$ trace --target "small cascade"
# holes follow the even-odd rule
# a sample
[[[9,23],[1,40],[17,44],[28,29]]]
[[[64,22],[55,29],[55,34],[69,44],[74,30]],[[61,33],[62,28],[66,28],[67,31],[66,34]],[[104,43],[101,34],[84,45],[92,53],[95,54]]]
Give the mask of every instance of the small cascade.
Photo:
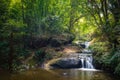
[[[90,45],[90,42],[86,42],[84,43],[85,47],[82,52],[85,53],[91,53],[91,50],[88,49]]]
[[[86,56],[81,56],[81,60],[80,58],[81,62],[82,68],[94,69],[94,66],[92,64],[92,55],[90,56],[89,54],[89,57],[86,53]]]
[[[93,69],[94,69],[93,65],[92,64],[92,57],[87,57],[86,64],[86,68]]]
[[[85,43],[85,48],[88,48],[90,44],[90,42],[85,42],[84,45]]]
[[[75,68],[88,69],[92,69],[90,70],[94,69],[94,67],[92,63],[93,60],[92,55],[92,51],[90,50],[88,50],[89,45],[87,44],[90,44],[86,42],[87,47],[85,48],[83,52],[79,53],[75,53],[69,54],[55,61],[55,62],[49,65],[53,68],[65,68],[63,69],[68,68]]]
[[[84,67],[84,59],[81,59],[82,67],[83,69]]]
[[[70,55],[66,58],[64,59],[69,60],[69,63],[71,63],[75,64],[77,62],[75,61],[80,61],[81,65],[80,63],[81,67],[81,68],[94,69],[94,67],[92,63],[93,61],[92,53],[87,54],[89,53],[87,52],[83,52],[85,53],[75,53]]]
[[[80,58],[82,66],[82,68],[93,69],[94,69],[94,67],[92,63],[93,60],[91,51],[89,50],[88,49],[90,42],[85,42],[85,46],[86,46],[82,53],[81,54]],[[88,53],[89,53],[89,54],[88,55]]]

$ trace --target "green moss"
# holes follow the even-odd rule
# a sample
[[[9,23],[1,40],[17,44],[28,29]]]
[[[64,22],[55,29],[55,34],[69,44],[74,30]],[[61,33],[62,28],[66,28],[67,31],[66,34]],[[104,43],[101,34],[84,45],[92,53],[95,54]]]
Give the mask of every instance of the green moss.
[[[34,60],[35,58],[36,62],[39,62],[37,63],[41,62],[40,63],[43,62],[46,54],[44,51],[45,50],[40,50],[42,49],[38,50],[35,52]]]
[[[120,62],[115,69],[115,74],[119,75],[120,77]]]

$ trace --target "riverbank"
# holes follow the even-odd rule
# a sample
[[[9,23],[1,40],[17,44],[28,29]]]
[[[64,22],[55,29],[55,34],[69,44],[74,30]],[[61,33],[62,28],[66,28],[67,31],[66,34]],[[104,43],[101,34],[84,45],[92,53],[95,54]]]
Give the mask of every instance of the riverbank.
[[[32,46],[30,41],[26,42],[26,43],[25,47],[26,46],[28,50],[26,51],[21,51],[23,52],[27,55],[23,55],[22,53],[21,58],[20,56],[18,63],[19,61],[19,65],[16,65],[18,66],[14,68],[14,71],[22,71],[34,68],[43,67],[43,64],[47,63],[50,60],[62,57],[63,56],[76,53],[81,52],[82,49],[83,48],[75,44],[72,44],[73,37],[72,39],[70,35],[69,36],[67,35],[59,35],[61,36],[57,35],[58,36],[52,35],[54,36],[48,36],[36,37],[32,38],[31,42],[32,40],[32,43],[33,41]],[[29,39],[28,37],[27,39]],[[47,44],[44,44],[45,43]]]
[[[112,48],[109,44],[108,42],[102,42],[98,41],[100,42],[96,42],[90,46],[90,50],[91,49],[94,51],[93,56],[94,60],[94,64],[96,68],[96,69],[100,69],[110,73],[117,76],[120,76],[120,51],[119,47],[115,48]]]

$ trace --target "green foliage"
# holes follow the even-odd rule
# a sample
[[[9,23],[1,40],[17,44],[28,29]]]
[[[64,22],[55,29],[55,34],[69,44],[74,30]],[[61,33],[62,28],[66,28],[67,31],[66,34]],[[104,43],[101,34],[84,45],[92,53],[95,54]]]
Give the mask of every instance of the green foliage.
[[[45,55],[46,60],[50,60],[53,59],[53,55],[49,54],[51,53],[46,53],[46,57]]]
[[[93,43],[90,47],[90,49],[94,51],[100,53],[109,51],[108,50],[109,42],[95,42],[97,43]]]
[[[29,50],[20,48],[21,47],[17,47],[16,50],[17,53],[16,56],[18,59],[23,59],[24,60],[28,57],[30,56],[31,52]]]
[[[35,53],[34,59],[35,59],[37,63],[42,63],[44,60],[46,53],[42,50],[37,50]]]
[[[41,28],[39,29],[41,29],[43,33],[52,34],[59,34],[64,32],[64,27],[63,29],[61,21],[59,17],[60,16],[50,16],[46,17],[46,18],[42,20],[41,24]]]
[[[7,61],[8,58],[9,48],[5,48],[8,47],[8,43],[5,41],[1,43],[0,44],[0,67],[4,69],[7,69],[8,67],[8,63],[7,65],[8,59]]]
[[[111,63],[110,60],[111,57],[108,51],[107,53],[104,49],[105,47],[103,45],[101,49],[101,46],[100,46],[96,48],[93,48],[94,52],[95,51],[93,55],[94,55],[94,58],[97,66],[97,64],[101,64],[99,67],[103,68],[101,69],[106,69],[110,67],[111,64],[109,63]],[[104,48],[103,49],[103,47],[104,47]],[[100,48],[100,49],[99,50],[99,48]]]
[[[110,57],[111,55],[110,62],[111,66],[114,68],[116,68],[119,63],[120,59],[119,60],[120,56],[120,51],[113,51],[113,52],[109,54],[111,54]]]
[[[102,0],[98,1],[100,0],[96,0],[94,1],[89,1],[87,10],[88,10],[91,15],[92,16],[95,23],[100,34],[99,34],[100,36],[98,37],[102,38],[102,36],[106,37],[112,46],[112,47],[116,48],[118,42],[116,36],[117,36],[119,35],[115,33],[119,33],[119,31],[115,30],[116,25],[119,25],[120,16],[119,15],[120,12],[116,9],[119,9],[119,7],[118,7],[120,2],[115,1],[117,0],[113,1],[105,0],[104,1]]]
[[[94,1],[89,1],[88,4],[87,9],[88,11],[91,15],[94,21],[96,28],[97,26],[96,30],[98,31],[94,31],[92,37],[97,39],[98,41],[98,42],[91,46],[91,50],[92,48],[95,52],[95,57],[94,55],[95,61],[96,59],[99,65],[100,63],[100,65],[103,69],[111,71],[117,73],[115,74],[120,74],[119,71],[119,52],[120,54],[119,49],[119,36],[118,38],[120,28],[118,28],[120,21],[119,23],[120,19],[120,11],[117,10],[120,9],[120,7],[117,6],[120,6],[119,1],[117,0],[92,0]]]
[[[108,42],[96,42],[98,43],[93,43],[95,44],[91,46],[90,49],[92,49],[94,51],[94,55],[93,53],[96,65],[100,64],[100,66],[98,66],[105,70],[111,71],[118,75],[119,75],[119,69],[120,55],[120,51],[119,50],[117,51],[113,48],[114,49],[109,48],[111,49],[108,49],[108,44],[105,44]]]
[[[119,75],[120,77],[120,62],[115,69],[115,74]]]
[[[8,63],[7,65],[8,60],[8,56],[9,50],[8,45],[9,47],[9,42],[6,42],[8,41],[4,39],[8,39],[5,34],[4,27],[5,27],[5,23],[6,23],[8,18],[8,14],[7,14],[9,11],[10,0],[0,0],[0,67],[4,68],[2,69],[7,69],[8,67]]]

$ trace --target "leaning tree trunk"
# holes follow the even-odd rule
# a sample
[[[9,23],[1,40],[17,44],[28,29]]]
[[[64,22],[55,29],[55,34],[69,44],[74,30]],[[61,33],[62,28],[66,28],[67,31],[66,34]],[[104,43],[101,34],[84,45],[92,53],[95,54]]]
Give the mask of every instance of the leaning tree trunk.
[[[8,58],[9,56],[8,63],[8,68],[11,73],[13,70],[13,55],[14,51],[13,42],[13,32],[10,33],[9,44],[9,51],[10,49],[9,53]]]

